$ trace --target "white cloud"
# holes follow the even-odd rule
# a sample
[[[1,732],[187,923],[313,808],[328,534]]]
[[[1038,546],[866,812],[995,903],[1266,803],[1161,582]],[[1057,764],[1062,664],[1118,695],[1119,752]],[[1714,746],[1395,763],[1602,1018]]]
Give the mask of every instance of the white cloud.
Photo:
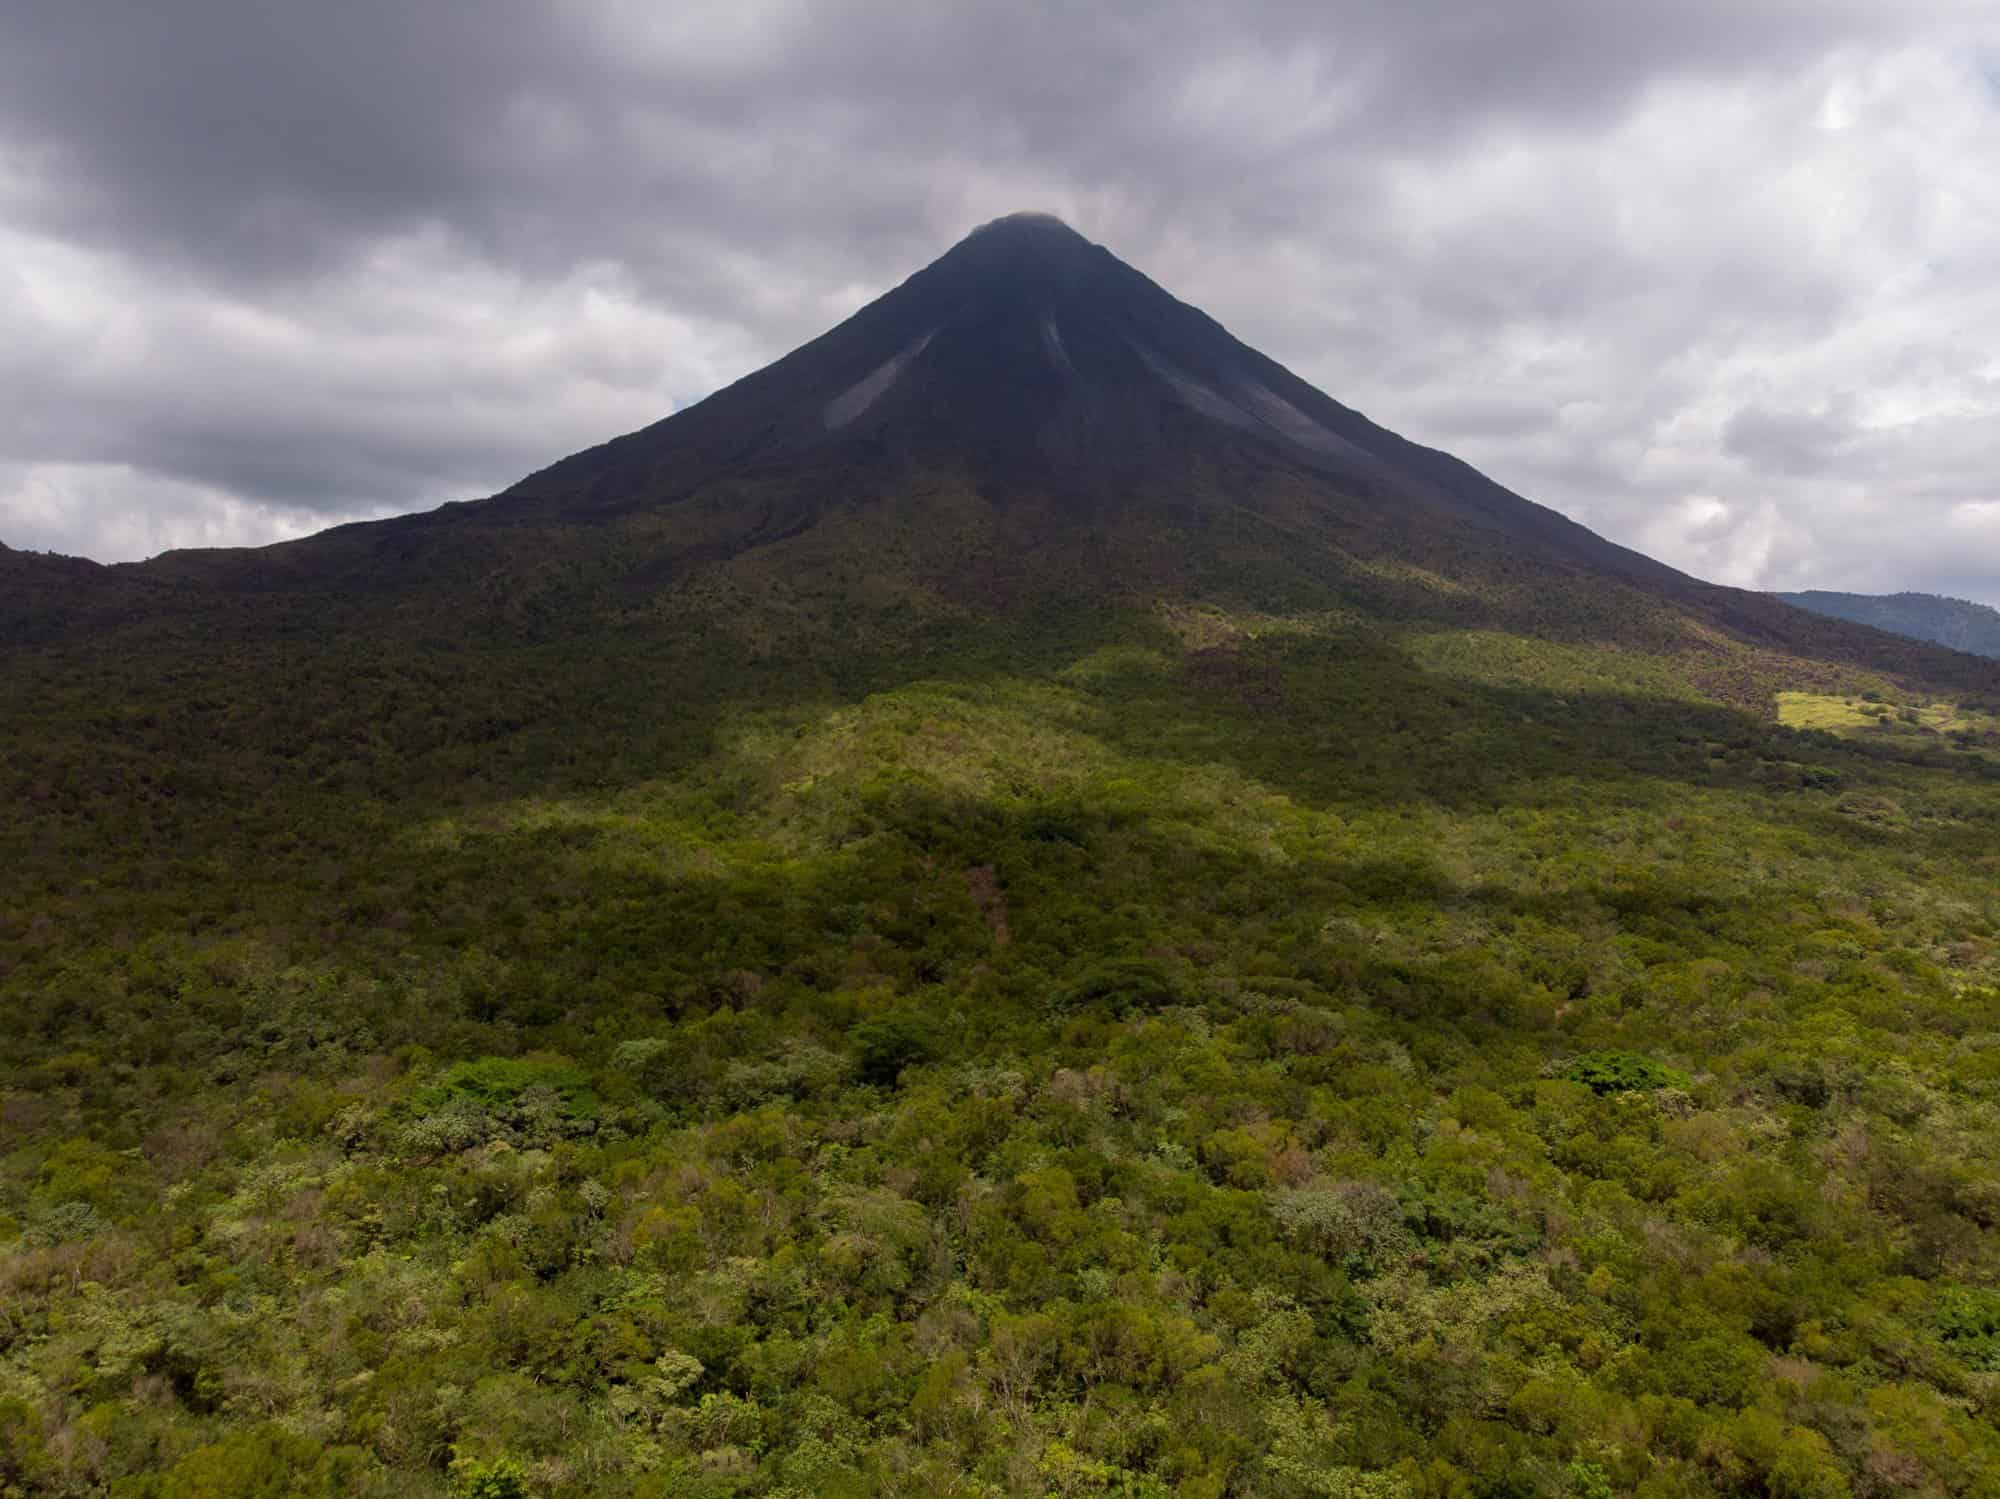
[[[649,421],[715,387],[748,358],[740,332],[645,302],[617,266],[581,265],[559,280],[535,282],[464,255],[443,233],[428,231],[379,243],[351,265],[287,297],[240,298],[181,277],[149,277],[126,257],[29,235],[0,235],[0,319],[15,335],[0,351],[0,459],[14,475],[0,509],[0,536],[10,542],[124,561],[170,545],[257,544],[344,520],[488,494],[563,451]]]
[[[2000,289],[1985,270],[2000,256],[2000,195],[1983,163],[2000,151],[2000,112],[1966,55],[1940,43],[1880,53],[1844,49],[1783,83],[1695,81],[1657,88],[1618,127],[1597,139],[1515,136],[1404,166],[1393,173],[1396,220],[1373,240],[1405,261],[1340,273],[1330,303],[1374,309],[1393,333],[1356,339],[1366,358],[1304,357],[1300,371],[1394,425],[1401,410],[1425,421],[1409,434],[1452,449],[1523,492],[1682,568],[1750,586],[1966,586],[1972,561],[1942,523],[1953,508],[2000,492],[2000,399],[1990,351],[2000,339]],[[1981,596],[2000,597],[2000,555],[1986,563]],[[1344,343],[1337,323],[1324,340],[1336,352]]]
[[[220,489],[168,479],[118,464],[40,463],[21,466],[0,466],[0,531],[16,549],[78,553],[74,538],[86,534],[94,543],[92,555],[107,561],[142,558],[175,548],[260,545],[302,537],[324,527],[326,519],[308,512],[257,503]],[[358,519],[393,513],[385,508],[344,517]]]

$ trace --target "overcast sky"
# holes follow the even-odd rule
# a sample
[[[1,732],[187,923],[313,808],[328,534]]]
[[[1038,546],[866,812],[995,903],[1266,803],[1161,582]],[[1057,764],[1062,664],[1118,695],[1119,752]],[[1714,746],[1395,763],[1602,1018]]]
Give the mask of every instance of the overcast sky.
[[[1342,401],[1625,543],[1708,578],[1757,587],[1924,588],[2000,603],[2000,28],[1993,0],[1571,0],[967,5],[851,0],[655,4],[640,0],[339,0],[13,0],[0,10],[0,542],[116,561],[186,544],[251,544],[496,490],[557,456],[650,421],[785,352],[904,278],[981,221],[1020,208],[1050,209]]]

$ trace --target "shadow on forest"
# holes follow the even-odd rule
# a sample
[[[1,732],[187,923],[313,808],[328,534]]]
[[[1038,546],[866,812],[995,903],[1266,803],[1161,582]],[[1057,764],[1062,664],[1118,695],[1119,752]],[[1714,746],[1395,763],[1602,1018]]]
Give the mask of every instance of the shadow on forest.
[[[296,955],[316,953],[389,972],[410,953],[452,964],[475,952],[487,977],[459,985],[434,1014],[375,1014],[375,1039],[449,1045],[453,1027],[548,1029],[618,1006],[633,1013],[726,1002],[748,973],[823,991],[876,984],[904,992],[944,985],[1041,1003],[1102,956],[1170,949],[1181,964],[1275,962],[1304,981],[1349,984],[1374,973],[1378,990],[1465,1011],[1475,1000],[1322,939],[1329,915],[1433,907],[1549,922],[1649,922],[1662,939],[1755,940],[1794,895],[1721,898],[1698,873],[1660,864],[1635,878],[1594,855],[1588,877],[1557,893],[1454,882],[1428,854],[1421,826],[1366,857],[1270,858],[1249,838],[1184,836],[1146,806],[1093,806],[1065,790],[976,799],[894,776],[862,792],[823,845],[785,858],[727,851],[768,789],[725,763],[722,737],[750,717],[805,733],[830,713],[921,682],[974,703],[1022,680],[1062,682],[1080,706],[1077,730],[1132,766],[1222,767],[1251,786],[1340,817],[1411,808],[1472,817],[1517,808],[1563,815],[1601,805],[1669,818],[1681,793],[1707,788],[1756,796],[1753,819],[1857,853],[1888,847],[1941,856],[1985,851],[1985,821],[1874,821],[1838,809],[1846,789],[1909,777],[1855,745],[1786,733],[1737,709],[1666,698],[1493,685],[1428,672],[1384,637],[1295,638],[1191,654],[1154,618],[1086,610],[1029,628],[1003,622],[866,652],[835,642],[761,657],[639,641],[387,665],[329,648],[280,678],[207,676],[186,697],[113,673],[127,695],[75,694],[26,762],[55,785],[18,824],[15,913],[0,927],[0,983],[24,993],[85,950],[257,935]],[[622,798],[664,782],[692,788],[702,815],[628,835],[688,843],[693,861],[633,859],[618,843]],[[104,1019],[102,1007],[55,984],[32,1028],[50,1045]],[[565,799],[591,812],[562,826],[521,826],[510,807]],[[410,835],[443,818],[476,830],[449,853]],[[984,869],[1005,902],[1005,940],[966,872]],[[1934,774],[1969,783],[1985,775],[1967,761]],[[235,738],[203,729],[217,715],[240,726]],[[112,725],[112,754],[85,736]],[[79,765],[105,778],[76,790]],[[1110,651],[1087,676],[1068,670]]]

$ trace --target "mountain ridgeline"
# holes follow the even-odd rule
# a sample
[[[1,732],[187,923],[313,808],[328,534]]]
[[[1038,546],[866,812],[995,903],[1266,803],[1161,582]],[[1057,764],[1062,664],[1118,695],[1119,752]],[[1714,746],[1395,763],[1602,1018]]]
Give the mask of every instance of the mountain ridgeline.
[[[558,462],[496,496],[254,550],[183,551],[119,567],[0,549],[0,1494],[151,1499],[861,1499],[865,1497],[1947,1499],[2000,1493],[2000,664],[1690,578],[1608,541],[1336,403],[1057,221],[1026,215],[992,223],[816,341],[662,422]]]
[[[1871,595],[1826,591],[1808,591],[1778,594],[1786,603],[1824,615],[1863,624],[1895,634],[1936,643],[1958,651],[1989,657],[2000,657],[2000,612],[1988,605],[1932,594],[1905,592],[1889,595]]]

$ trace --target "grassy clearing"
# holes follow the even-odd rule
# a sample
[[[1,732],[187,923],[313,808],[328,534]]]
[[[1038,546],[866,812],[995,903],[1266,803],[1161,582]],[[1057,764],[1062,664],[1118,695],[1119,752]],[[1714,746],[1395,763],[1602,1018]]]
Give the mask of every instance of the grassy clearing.
[[[1862,736],[1875,740],[1942,741],[1954,748],[1967,749],[2000,744],[2000,718],[1983,703],[1887,696],[1878,692],[1846,696],[1782,691],[1777,696],[1779,721],[1790,727],[1819,730],[1847,737]]]

